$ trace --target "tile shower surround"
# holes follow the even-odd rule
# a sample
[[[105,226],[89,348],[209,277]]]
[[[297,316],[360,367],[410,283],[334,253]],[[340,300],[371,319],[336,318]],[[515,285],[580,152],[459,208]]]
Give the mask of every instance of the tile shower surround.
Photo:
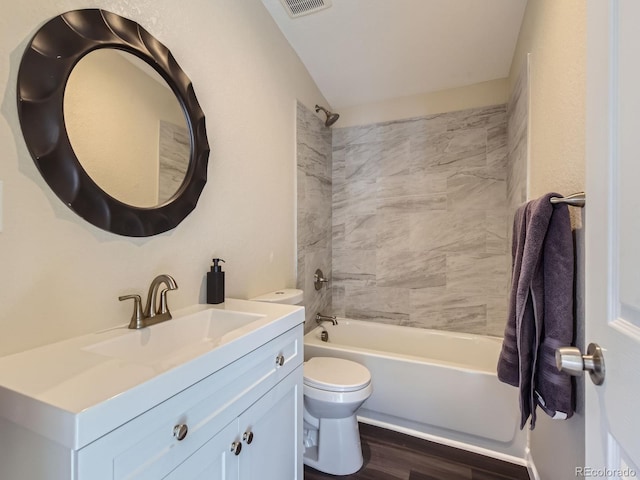
[[[315,327],[314,317],[316,313],[331,314],[332,293],[330,287],[316,291],[313,284],[315,269],[320,268],[327,278],[331,278],[332,252],[331,236],[332,182],[331,176],[332,162],[331,130],[325,127],[323,122],[310,110],[298,103],[297,110],[297,283],[296,287],[303,290],[306,321],[305,326],[306,331]]]
[[[411,326],[502,335],[506,318],[509,259],[507,244],[508,211],[507,198],[507,113],[506,104],[407,120],[333,130],[332,181],[333,313],[343,316]]]
[[[304,288],[308,320],[320,308],[340,316],[405,325],[485,334],[502,335],[505,324],[510,270],[510,251],[507,247],[513,213],[524,197],[526,167],[516,166],[525,164],[526,116],[526,84],[525,80],[510,102],[509,113],[506,105],[501,105],[357,127],[326,129],[311,111],[298,104],[298,288]],[[313,272],[319,265],[332,280],[332,299],[312,289]],[[326,152],[327,133],[333,151]],[[328,189],[331,193],[331,208],[326,205]],[[518,135],[507,133],[507,123]]]

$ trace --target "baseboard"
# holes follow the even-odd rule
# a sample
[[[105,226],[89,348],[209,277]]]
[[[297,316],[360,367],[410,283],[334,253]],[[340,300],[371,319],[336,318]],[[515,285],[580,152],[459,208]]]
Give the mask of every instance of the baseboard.
[[[541,480],[537,470],[532,456],[530,451],[528,447],[527,448],[525,454],[526,465],[530,479],[531,480]]]
[[[358,421],[415,437],[478,454],[488,457],[529,468],[529,461],[526,457],[522,458],[510,455],[458,441],[449,439],[435,435],[425,433],[420,431],[367,417],[358,415]],[[531,477],[531,480],[540,480],[539,477]]]

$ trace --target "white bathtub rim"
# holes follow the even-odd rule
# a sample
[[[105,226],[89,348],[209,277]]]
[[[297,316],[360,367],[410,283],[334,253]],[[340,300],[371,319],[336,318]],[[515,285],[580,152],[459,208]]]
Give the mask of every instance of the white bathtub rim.
[[[535,476],[532,475],[531,466],[532,460],[527,448],[525,458],[507,454],[467,443],[454,440],[420,431],[364,416],[358,415],[357,417],[358,421],[367,424],[394,431],[425,440],[463,450],[521,466],[526,467],[532,479],[540,480],[533,464],[533,469]]]
[[[337,343],[325,342],[320,341],[316,342],[312,340],[306,343],[335,351],[340,350],[355,353],[365,353],[377,358],[396,359],[406,361],[417,364],[425,364],[442,366],[463,372],[484,375],[496,376],[497,372],[484,369],[472,368],[448,361],[435,360],[430,358],[393,352],[387,352],[380,350],[376,350]],[[307,335],[314,333],[316,329],[312,329]],[[408,329],[413,327],[404,327]],[[321,329],[319,326],[317,329]]]

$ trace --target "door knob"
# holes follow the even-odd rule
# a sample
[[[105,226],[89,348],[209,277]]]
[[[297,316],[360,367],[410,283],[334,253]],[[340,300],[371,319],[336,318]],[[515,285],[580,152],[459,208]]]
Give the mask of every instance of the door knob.
[[[589,371],[591,379],[595,385],[600,385],[604,382],[605,376],[605,370],[604,357],[601,348],[596,343],[591,343],[588,347],[586,355],[582,355],[579,349],[575,347],[561,347],[556,350],[555,357],[558,370],[574,376],[578,376],[582,375],[583,371]]]

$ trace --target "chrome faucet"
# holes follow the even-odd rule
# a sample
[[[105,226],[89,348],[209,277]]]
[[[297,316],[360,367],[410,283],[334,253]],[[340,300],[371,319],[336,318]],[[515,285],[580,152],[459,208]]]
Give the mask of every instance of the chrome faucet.
[[[326,316],[319,313],[316,313],[315,319],[317,324],[319,325],[323,322],[332,322],[333,325],[338,325],[337,321],[336,316]]]
[[[167,304],[167,293],[172,290],[176,290],[178,287],[174,279],[170,275],[162,274],[154,278],[150,286],[145,307],[142,311],[140,295],[127,295],[118,297],[120,301],[130,299],[134,299],[134,311],[128,328],[133,329],[139,329],[171,319],[172,317]],[[160,306],[157,305],[157,297],[159,288],[163,283],[167,288],[162,289],[160,293]]]

